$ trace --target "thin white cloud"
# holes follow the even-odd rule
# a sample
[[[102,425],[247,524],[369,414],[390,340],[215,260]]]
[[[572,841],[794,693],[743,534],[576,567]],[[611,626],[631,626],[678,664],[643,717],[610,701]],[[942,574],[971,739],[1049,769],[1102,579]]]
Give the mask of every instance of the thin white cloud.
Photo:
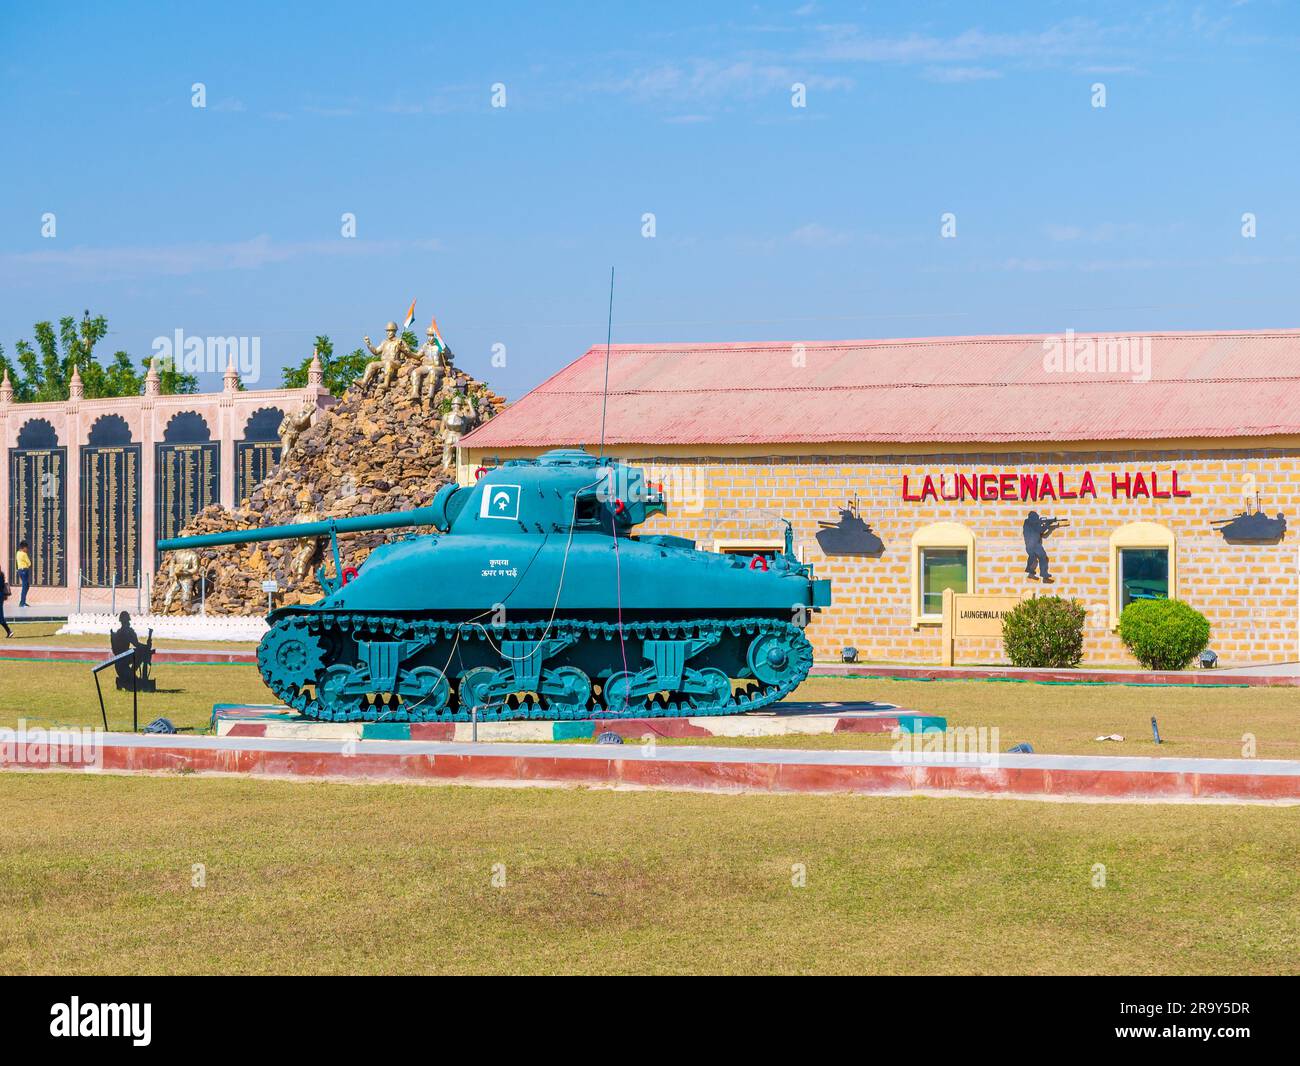
[[[850,234],[845,231],[832,229],[818,223],[808,223],[794,230],[790,235],[790,240],[797,244],[812,248],[827,248],[845,245],[851,240]]]
[[[926,79],[934,82],[955,84],[987,80],[999,79],[1003,77],[1003,73],[996,69],[985,67],[932,67],[927,67],[924,73]]]
[[[902,37],[884,37],[866,34],[858,26],[830,25],[820,27],[823,40],[818,52],[824,59],[854,62],[914,64],[969,64],[1000,60],[1038,61],[1066,56],[1077,57],[1097,51],[1111,34],[1091,22],[1076,20],[1035,32],[1019,33],[989,33],[974,28],[951,36],[938,36],[913,33]]]
[[[149,276],[181,276],[215,271],[252,270],[305,257],[381,255],[413,250],[436,251],[442,247],[438,241],[337,239],[316,241],[277,242],[265,234],[248,240],[233,242],[200,242],[176,245],[54,248],[0,255],[0,276],[20,277],[34,269],[47,268],[75,271],[102,278]]]
[[[811,90],[838,90],[852,88],[854,80],[846,76],[828,76],[797,69],[785,64],[742,59],[732,61],[704,59],[694,59],[681,62],[665,62],[636,70],[626,77],[607,82],[600,87],[644,101],[664,100],[709,102],[725,97],[751,97],[776,90],[788,91],[796,81]]]

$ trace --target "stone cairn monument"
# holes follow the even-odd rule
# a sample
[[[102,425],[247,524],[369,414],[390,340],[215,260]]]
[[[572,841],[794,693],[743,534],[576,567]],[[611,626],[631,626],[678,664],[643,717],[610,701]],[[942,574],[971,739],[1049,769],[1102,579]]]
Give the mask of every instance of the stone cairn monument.
[[[375,359],[335,405],[312,416],[312,408],[287,414],[280,428],[282,451],[279,464],[233,512],[216,504],[198,513],[182,532],[188,535],[398,511],[427,505],[440,487],[455,479],[455,444],[460,435],[495,415],[506,402],[481,382],[458,370],[434,323],[427,331],[428,343],[413,353],[390,321],[386,338],[377,347],[365,342]],[[167,554],[151,591],[152,610],[159,614],[193,614],[199,610],[201,584],[208,615],[263,615],[268,602],[262,582],[277,582],[276,606],[315,602],[323,594],[315,574],[322,565],[332,577],[333,563],[326,538],[305,538],[299,541],[238,545]],[[407,531],[378,531],[339,537],[342,566],[359,567],[376,546]],[[319,359],[313,359],[310,375],[320,382]],[[171,559],[197,553],[197,565],[190,558]]]

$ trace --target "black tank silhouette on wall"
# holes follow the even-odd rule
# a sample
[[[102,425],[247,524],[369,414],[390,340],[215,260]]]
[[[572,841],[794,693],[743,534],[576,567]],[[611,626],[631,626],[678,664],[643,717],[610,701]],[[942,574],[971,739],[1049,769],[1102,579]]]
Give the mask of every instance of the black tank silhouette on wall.
[[[1281,541],[1287,528],[1287,521],[1282,512],[1273,517],[1258,511],[1253,513],[1244,512],[1229,519],[1212,522],[1228,543],[1277,543]]]
[[[879,557],[884,551],[883,541],[872,531],[871,527],[849,508],[839,510],[839,522],[819,521],[820,531],[815,535],[819,546],[825,555],[839,555],[862,554]]]
[[[1054,581],[1049,572],[1049,558],[1043,546],[1043,538],[1050,535],[1056,528],[1069,523],[1065,520],[1040,517],[1036,511],[1030,511],[1022,525],[1022,530],[1027,557],[1026,566],[1026,574],[1032,580],[1038,580],[1041,568],[1041,578],[1046,584]]]

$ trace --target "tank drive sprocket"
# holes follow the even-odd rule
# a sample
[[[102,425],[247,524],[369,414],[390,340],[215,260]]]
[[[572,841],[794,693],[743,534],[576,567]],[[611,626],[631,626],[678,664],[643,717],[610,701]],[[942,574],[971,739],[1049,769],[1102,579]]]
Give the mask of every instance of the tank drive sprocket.
[[[259,669],[269,688],[296,688],[315,683],[325,666],[324,650],[317,635],[311,632],[307,618],[290,618],[284,620],[284,624],[271,627],[262,640],[257,653]]]

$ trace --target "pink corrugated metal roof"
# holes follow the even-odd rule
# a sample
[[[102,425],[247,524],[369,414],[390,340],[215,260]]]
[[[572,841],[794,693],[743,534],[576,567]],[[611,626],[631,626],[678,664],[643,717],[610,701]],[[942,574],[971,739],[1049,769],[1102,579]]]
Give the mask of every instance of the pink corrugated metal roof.
[[[1046,339],[1043,335],[927,338],[876,341],[621,345],[611,348],[606,441],[615,444],[733,444],[903,442],[1037,442],[1300,434],[1300,330],[1147,334],[1150,381],[1134,380],[1142,364],[1130,363],[1129,372],[1054,371],[1045,367]],[[599,441],[606,350],[597,345],[461,441],[470,448],[590,445]],[[1121,335],[1077,334],[1073,342],[1108,341]]]

